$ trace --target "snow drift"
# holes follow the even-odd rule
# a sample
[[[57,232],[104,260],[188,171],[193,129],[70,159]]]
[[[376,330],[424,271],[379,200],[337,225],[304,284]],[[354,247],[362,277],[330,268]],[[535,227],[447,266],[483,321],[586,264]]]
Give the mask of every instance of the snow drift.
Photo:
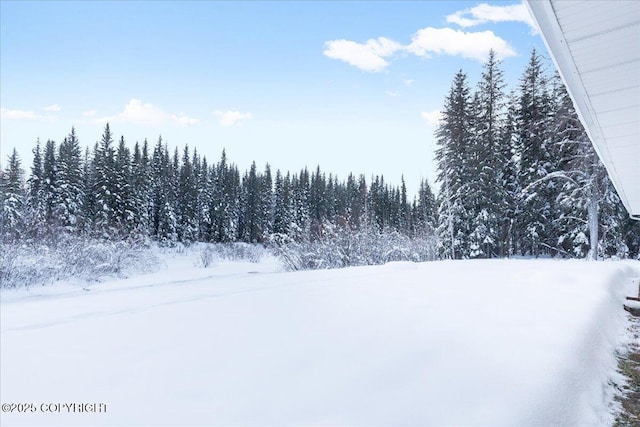
[[[85,291],[67,288],[41,295],[35,290],[2,291],[1,316],[1,403],[96,402],[108,405],[104,413],[2,413],[2,425],[489,425],[493,426],[604,425],[612,423],[610,378],[615,375],[615,349],[625,337],[624,295],[633,292],[632,278],[640,275],[639,263],[523,260],[491,260],[417,263],[401,262],[380,266],[286,273],[268,266],[245,264],[243,272],[223,263],[211,269],[171,269],[163,273],[96,285]]]

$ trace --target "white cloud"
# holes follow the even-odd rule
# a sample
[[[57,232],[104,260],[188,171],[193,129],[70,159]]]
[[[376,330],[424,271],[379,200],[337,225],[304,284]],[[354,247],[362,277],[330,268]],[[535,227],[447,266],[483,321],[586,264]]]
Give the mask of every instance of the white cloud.
[[[437,126],[442,117],[442,114],[440,110],[434,110],[436,111],[428,112],[421,112],[421,116],[425,121],[428,125],[433,127]]]
[[[98,123],[111,122],[130,123],[140,125],[157,125],[165,123],[172,123],[184,126],[193,125],[200,123],[198,119],[188,117],[182,113],[177,115],[168,113],[149,103],[144,103],[138,99],[133,98],[124,106],[124,111],[116,115],[112,116],[95,119],[92,121]],[[88,117],[94,116],[96,111],[92,110],[82,114]]]
[[[483,3],[474,7],[456,12],[446,17],[446,22],[456,24],[463,27],[469,27],[487,23],[506,22],[521,22],[525,23],[535,30],[538,30],[526,7],[523,3],[503,6],[495,6]]]
[[[484,62],[491,48],[495,51],[499,59],[517,55],[516,53],[505,40],[495,35],[492,31],[474,32],[465,32],[448,28],[436,28],[428,27],[418,31],[413,37],[411,43],[405,48],[410,52],[418,56],[430,58],[432,53],[437,54],[444,54],[454,56],[459,56]]]
[[[430,58],[432,54],[440,54],[463,57],[484,62],[491,48],[495,51],[499,59],[517,55],[514,49],[503,39],[488,30],[480,32],[466,32],[449,28],[437,28],[427,27],[416,32],[407,46],[383,37],[369,40],[364,44],[342,39],[329,41],[324,44],[326,48],[323,53],[327,57],[343,61],[362,70],[370,72],[382,71],[391,64],[385,59],[397,52],[406,52],[425,58]],[[408,87],[415,81],[408,78],[405,83]]]
[[[43,108],[44,111],[51,112],[58,112],[62,109],[61,108],[58,104],[52,104],[54,105],[50,105]]]
[[[219,119],[219,124],[222,126],[229,127],[234,126],[238,124],[243,120],[252,119],[253,115],[250,113],[242,113],[238,111],[224,111],[217,110],[213,112],[213,115]]]
[[[4,108],[0,108],[0,117],[4,119],[13,120],[43,120],[44,117],[31,111],[15,110],[8,109]]]
[[[398,97],[400,96],[399,92],[395,91],[387,91],[389,90],[385,91],[386,94],[391,97]]]
[[[95,110],[91,110],[85,111],[82,113],[83,117],[93,117],[97,114],[97,110],[93,109]]]
[[[405,85],[410,87],[411,86],[412,86],[415,81],[414,79],[405,79],[404,81]]]
[[[384,58],[392,55],[397,51],[403,49],[402,45],[392,40],[382,37],[375,39],[370,39],[364,44],[342,39],[329,41],[325,43],[325,49],[323,54],[329,58],[341,60],[364,71],[373,72],[378,72],[383,70],[390,64]]]

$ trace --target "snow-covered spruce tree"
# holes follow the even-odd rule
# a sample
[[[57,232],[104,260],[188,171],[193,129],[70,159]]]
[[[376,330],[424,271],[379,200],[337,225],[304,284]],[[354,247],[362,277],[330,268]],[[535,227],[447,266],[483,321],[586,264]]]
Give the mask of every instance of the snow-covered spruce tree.
[[[0,214],[0,239],[4,242],[13,242],[19,240],[22,236],[24,229],[24,223],[23,221],[25,206],[24,172],[22,169],[20,159],[15,148],[8,158],[8,162],[4,171],[0,173]]]
[[[134,146],[133,154],[131,162],[130,182],[132,219],[129,226],[130,232],[130,236],[137,241],[142,241],[149,235],[150,225],[151,199],[151,186],[150,188],[151,177],[150,160],[148,152],[148,143],[145,138],[141,149],[138,141]]]
[[[356,193],[352,200],[351,211],[351,217],[350,222],[356,225],[356,229],[360,229],[368,224],[368,219],[369,215],[367,203],[369,190],[367,186],[366,179],[364,175],[360,173],[356,189]]]
[[[225,150],[223,149],[220,159],[217,164],[212,165],[209,180],[209,193],[210,195],[208,211],[209,215],[208,223],[210,224],[208,231],[209,241],[220,242],[234,241],[237,235],[227,236],[226,231],[227,214],[229,213],[229,206],[226,204],[230,201],[225,195],[225,181],[229,173]]]
[[[198,241],[211,241],[211,229],[210,212],[209,212],[211,200],[211,174],[206,157],[204,155],[200,161],[196,161],[197,157],[194,152],[194,163],[198,165],[194,172],[196,173],[198,184],[197,207]]]
[[[326,217],[327,212],[326,191],[326,180],[324,174],[321,173],[319,165],[317,167],[315,173],[311,174],[309,200],[311,219],[311,235],[312,239],[318,239],[322,237],[322,231],[324,220]]]
[[[110,239],[120,235],[120,230],[117,229],[116,215],[117,201],[117,186],[115,152],[113,145],[113,137],[107,122],[102,137],[96,148],[93,159],[93,172],[94,176],[92,184],[95,201],[94,223],[95,233],[102,238]]]
[[[465,183],[467,197],[466,204],[469,215],[470,224],[469,247],[471,257],[493,257],[501,252],[499,237],[500,218],[504,216],[506,209],[506,197],[502,186],[496,185],[501,179],[501,169],[506,160],[501,156],[505,153],[500,149],[501,137],[501,129],[503,125],[503,89],[505,85],[502,71],[495,51],[491,50],[484,67],[473,104],[472,115],[472,143],[467,154],[468,162],[467,166],[469,181]]]
[[[381,194],[383,190],[381,185],[379,176],[373,177],[372,175],[367,194],[367,208],[366,210],[368,214],[367,219],[367,223],[375,227],[378,232],[384,225],[384,219],[382,213],[382,208],[381,204],[382,194]]]
[[[265,166],[265,170],[261,177],[259,190],[260,194],[261,237],[260,241],[265,242],[269,235],[273,232],[274,212],[273,182],[270,165],[267,162]]]
[[[83,216],[84,220],[82,232],[86,235],[91,235],[95,234],[95,220],[97,216],[97,205],[95,195],[93,191],[96,174],[94,169],[95,165],[93,158],[97,150],[98,145],[95,143],[92,154],[91,153],[89,147],[86,147],[83,159],[83,188],[85,189],[84,193],[83,208]]]
[[[522,189],[519,178],[519,152],[516,147],[517,143],[517,121],[518,101],[515,92],[511,92],[508,96],[506,114],[503,125],[500,130],[498,151],[496,154],[501,162],[498,179],[496,186],[501,188],[500,192],[504,199],[504,204],[502,215],[499,219],[499,229],[498,236],[500,256],[511,256],[519,252],[519,245],[521,241],[521,234],[516,220],[519,216],[521,211],[520,205]]]
[[[467,160],[471,139],[470,130],[470,116],[471,106],[470,91],[465,74],[461,69],[455,76],[449,93],[445,99],[441,120],[435,133],[437,144],[435,157],[438,171],[437,179],[440,184],[439,209],[438,214],[439,222],[437,230],[440,243],[439,251],[441,257],[450,259],[465,258],[469,256],[467,237],[469,233],[467,212],[464,205],[465,197],[463,184],[471,179],[468,175]]]
[[[195,191],[194,192],[195,197],[194,210],[194,219],[193,221],[195,225],[194,241],[198,241],[199,239],[200,222],[202,221],[200,214],[201,212],[199,208],[200,199],[200,195],[202,191],[200,178],[202,174],[202,161],[200,157],[196,148],[194,147],[192,156],[191,161],[193,172],[193,177]]]
[[[114,193],[114,215],[117,229],[122,235],[122,237],[129,237],[135,228],[136,221],[135,216],[135,202],[133,198],[133,190],[131,186],[131,156],[129,148],[127,147],[123,136],[121,136],[115,156],[115,164],[113,189]]]
[[[349,212],[348,209],[348,195],[347,186],[345,182],[338,182],[337,175],[334,179],[333,188],[333,196],[335,200],[335,204],[332,214],[331,212],[332,219],[336,224],[342,227],[346,227],[348,223]]]
[[[284,178],[279,170],[276,171],[274,199],[275,199],[273,232],[277,234],[287,235],[289,231],[289,226],[292,220],[291,215],[291,185],[289,172]]]
[[[228,165],[223,176],[222,185],[222,214],[221,231],[222,241],[227,242],[237,241],[240,237],[240,218],[242,207],[240,202],[243,190],[239,170],[233,165]]]
[[[385,183],[384,176],[375,176],[371,181],[370,187],[367,193],[368,197],[367,204],[368,220],[371,225],[375,225],[377,231],[381,232],[389,228],[393,228],[392,215],[393,206],[390,187]]]
[[[406,235],[411,235],[411,209],[408,200],[406,185],[403,174],[401,177],[401,186],[398,192],[399,203],[397,215],[398,231]]]
[[[521,78],[519,104],[517,122],[517,146],[520,158],[519,179],[524,189],[521,195],[521,211],[517,221],[522,238],[521,251],[536,257],[544,253],[555,255],[556,245],[551,221],[556,217],[555,200],[558,192],[556,183],[550,180],[538,181],[557,169],[558,156],[555,152],[548,126],[551,109],[547,80],[542,68],[541,58],[534,49],[531,54],[529,62]]]
[[[311,219],[309,196],[310,191],[309,186],[310,181],[308,169],[304,168],[299,174],[294,174],[292,178],[292,221],[289,229],[290,237],[295,241],[299,242],[308,241],[310,237]]]
[[[241,208],[240,202],[242,191],[240,172],[235,164],[231,164],[228,169],[228,173],[225,179],[225,197],[227,201],[227,210],[229,214],[226,220],[224,231],[227,241],[235,241],[239,240],[239,236]]]
[[[437,220],[437,206],[435,197],[427,180],[422,179],[420,183],[418,194],[413,202],[411,210],[411,234],[416,238],[421,236],[432,235],[435,231]]]
[[[255,162],[252,162],[249,172],[244,175],[242,182],[242,216],[240,228],[240,233],[242,240],[248,243],[254,243],[261,242],[263,237],[262,231],[262,225],[263,221],[261,217],[262,211],[262,199],[260,194],[261,186],[261,177],[257,171]]]
[[[74,234],[78,234],[83,228],[84,218],[85,214],[84,205],[85,194],[81,148],[75,132],[75,128],[72,128],[70,133],[59,146],[58,156],[56,160],[55,177],[56,184],[55,189],[53,214],[55,223],[67,233]]]
[[[162,244],[172,246],[177,240],[177,222],[175,212],[172,205],[173,190],[172,189],[173,183],[171,159],[169,155],[167,146],[163,144],[161,135],[154,149],[151,162],[151,215],[152,235]]]
[[[337,177],[330,173],[327,179],[325,198],[327,205],[326,217],[329,222],[337,225],[337,216],[344,216],[344,199],[342,193],[343,186],[338,181]]]
[[[188,243],[195,241],[197,237],[198,226],[197,222],[198,206],[198,195],[197,180],[191,160],[188,146],[185,146],[183,153],[179,175],[177,197],[178,236],[180,241]]]
[[[353,174],[349,174],[346,184],[345,195],[345,221],[351,229],[358,229],[360,224],[360,220],[364,206],[361,205],[359,201],[359,186],[358,182]]]
[[[41,188],[43,197],[45,216],[45,222],[50,230],[49,234],[54,235],[57,234],[50,229],[56,226],[55,221],[54,212],[56,200],[57,188],[57,173],[56,150],[56,146],[54,140],[47,140],[44,151],[43,172],[43,179]]]
[[[27,184],[26,207],[25,212],[25,236],[34,240],[39,240],[45,237],[47,230],[45,206],[44,185],[43,166],[42,153],[39,138],[33,151],[33,162],[31,168],[31,173],[28,179]]]
[[[226,155],[226,151],[223,149],[220,159],[217,164],[212,165],[209,186],[210,199],[208,208],[210,228],[209,235],[209,240],[217,242],[229,241],[225,231],[225,224],[227,220],[227,214],[230,210],[226,204],[230,201],[225,196],[225,180],[228,173],[228,167]],[[235,235],[230,239],[235,240]]]
[[[240,182],[240,175],[238,169],[233,165],[228,164],[225,150],[223,149],[220,160],[214,170],[212,167],[211,190],[210,215],[212,226],[212,240],[226,243],[235,241],[241,238],[240,233],[241,220],[240,215],[240,201],[242,190]]]

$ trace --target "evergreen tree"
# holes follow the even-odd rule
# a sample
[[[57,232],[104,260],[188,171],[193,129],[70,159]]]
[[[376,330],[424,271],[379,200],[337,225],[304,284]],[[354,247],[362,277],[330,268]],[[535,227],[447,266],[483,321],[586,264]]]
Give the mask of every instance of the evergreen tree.
[[[273,182],[270,165],[266,163],[265,170],[261,178],[260,186],[259,190],[260,194],[260,216],[262,219],[260,227],[261,229],[261,236],[260,241],[264,242],[269,235],[273,233],[274,214],[275,204],[273,192]]]
[[[39,138],[33,151],[33,163],[31,169],[31,173],[27,183],[28,185],[28,191],[26,200],[25,221],[25,230],[29,237],[36,239],[40,239],[44,237],[47,231],[45,202],[44,191],[44,178],[42,152]]]
[[[182,159],[182,162],[179,174],[179,180],[177,196],[178,230],[179,239],[184,242],[192,242],[196,240],[198,232],[197,215],[198,217],[198,190],[197,186],[198,182],[193,163],[191,161],[188,146],[185,146]]]
[[[97,217],[97,204],[94,192],[96,176],[94,158],[98,148],[97,142],[93,150],[93,156],[91,155],[88,146],[85,150],[83,165],[83,186],[84,190],[83,211],[84,223],[83,232],[87,234],[91,234],[95,232],[95,220]]]
[[[405,181],[403,176],[401,176],[401,185],[400,190],[398,193],[399,200],[398,223],[398,230],[405,234],[410,234],[410,206],[408,202],[407,195],[407,190]]]
[[[24,224],[23,220],[25,196],[24,185],[24,172],[21,167],[21,162],[15,147],[8,159],[8,163],[4,172],[0,176],[0,206],[2,210],[0,213],[0,236],[3,241],[10,241],[19,240],[22,236]]]
[[[75,132],[75,128],[72,128],[70,134],[63,141],[60,145],[55,169],[55,188],[53,213],[55,223],[60,226],[67,232],[76,234],[82,229],[82,225],[84,221],[84,182],[81,150],[78,139]]]
[[[364,206],[360,204],[359,189],[358,182],[353,174],[349,174],[346,185],[345,196],[345,214],[346,220],[351,229],[355,230],[359,229],[362,216],[363,216]]]
[[[45,216],[45,221],[49,227],[54,225],[54,212],[56,201],[56,196],[58,189],[56,180],[57,176],[57,170],[55,141],[47,140],[45,148],[43,167],[43,178],[42,187]]]
[[[518,128],[517,143],[520,161],[520,181],[523,187],[520,215],[518,221],[522,238],[521,251],[536,256],[548,252],[556,246],[552,238],[551,222],[554,216],[554,197],[556,184],[550,181],[545,181],[538,184],[539,180],[555,170],[553,146],[549,143],[548,120],[550,109],[549,97],[547,91],[547,79],[543,72],[541,58],[534,49],[531,54],[530,59],[521,79],[517,124]]]
[[[172,246],[177,240],[177,220],[173,204],[174,191],[173,186],[173,178],[172,165],[167,146],[162,144],[162,137],[160,136],[154,150],[152,158],[151,175],[151,191],[152,233],[158,240],[162,244]]]
[[[455,76],[449,93],[445,100],[441,121],[436,132],[437,149],[435,157],[437,162],[438,172],[437,179],[440,183],[441,193],[438,216],[440,221],[437,231],[440,238],[440,254],[445,258],[460,258],[469,256],[467,237],[470,231],[464,204],[465,199],[464,184],[470,180],[468,166],[468,156],[470,149],[471,137],[470,133],[471,115],[471,107],[470,90],[467,83],[467,75],[460,70]]]
[[[309,191],[309,202],[311,219],[311,237],[315,239],[322,237],[322,227],[327,215],[326,190],[326,178],[321,172],[318,165],[315,172],[311,175],[311,179]]]
[[[115,222],[119,231],[121,231],[125,236],[129,236],[131,232],[135,229],[136,220],[135,219],[135,203],[131,186],[131,155],[123,136],[121,136],[115,156],[114,169],[114,181],[112,184],[114,205],[113,209]]]
[[[107,122],[102,137],[96,148],[93,160],[93,171],[94,176],[92,184],[95,201],[95,218],[94,220],[95,230],[101,237],[110,238],[119,235],[119,230],[116,229],[117,187],[115,152],[113,145],[113,139],[109,125]]]
[[[288,234],[291,221],[291,210],[290,177],[288,173],[283,179],[280,169],[276,171],[275,186],[275,195],[274,222],[273,229],[274,233],[283,234]]]
[[[511,256],[519,251],[519,246],[521,234],[515,219],[520,216],[521,208],[520,204],[522,191],[519,170],[519,152],[516,147],[517,135],[517,113],[518,107],[516,93],[512,92],[508,96],[505,120],[499,134],[499,146],[496,155],[500,160],[499,174],[496,186],[503,198],[503,208],[499,223],[498,239],[499,243],[498,255],[503,256]]]
[[[411,224],[412,222],[412,232],[414,236],[423,236],[434,232],[437,224],[437,206],[435,197],[427,180],[421,180],[418,194],[412,205]]]
[[[210,214],[209,210],[211,202],[211,183],[209,167],[206,157],[204,155],[200,161],[195,152],[194,151],[194,172],[196,175],[198,192],[197,190],[197,213],[198,235],[198,240],[203,241],[207,241],[211,240],[211,229]]]
[[[473,141],[468,157],[467,175],[470,180],[466,183],[467,203],[470,219],[470,257],[490,257],[498,254],[499,238],[499,219],[503,216],[506,209],[506,196],[502,187],[495,184],[501,179],[501,167],[507,160],[500,155],[505,153],[500,149],[500,137],[503,124],[503,92],[504,84],[503,73],[499,66],[495,51],[491,50],[487,61],[484,66],[481,79],[478,86],[477,97],[474,103],[475,110],[472,114],[474,124],[473,129]]]
[[[149,233],[152,202],[150,185],[151,181],[150,161],[148,151],[148,144],[146,138],[141,149],[137,141],[135,145],[131,165],[130,182],[129,186],[131,194],[131,206],[132,218],[129,226],[133,237],[138,239],[146,237]]]
[[[223,150],[220,161],[212,172],[212,183],[210,216],[214,231],[213,236],[214,240],[220,242],[232,242],[239,238],[244,238],[240,229],[245,223],[241,221],[240,214],[240,200],[241,194],[239,173],[236,167],[228,164],[225,150]]]
[[[309,187],[310,183],[308,168],[301,170],[299,175],[294,174],[292,178],[292,215],[293,220],[290,226],[290,235],[296,242],[308,241],[310,237],[311,223],[311,218],[309,198],[310,191]]]
[[[261,184],[261,178],[257,172],[255,162],[252,162],[249,172],[244,174],[242,185],[242,205],[243,209],[240,230],[243,241],[250,243],[256,243],[263,241],[262,217],[263,211],[262,200],[260,196]]]

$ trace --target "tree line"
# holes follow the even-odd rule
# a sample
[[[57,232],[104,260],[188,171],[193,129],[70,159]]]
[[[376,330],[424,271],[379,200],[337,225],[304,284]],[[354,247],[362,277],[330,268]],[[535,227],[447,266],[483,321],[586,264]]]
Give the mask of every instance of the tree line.
[[[297,242],[321,240],[330,224],[353,230],[370,227],[381,232],[391,230],[411,236],[434,230],[435,198],[427,181],[422,181],[418,196],[409,201],[403,178],[400,187],[389,185],[382,176],[374,176],[369,184],[363,175],[350,174],[345,182],[331,174],[327,175],[318,166],[313,172],[305,168],[298,173],[272,172],[268,163],[262,172],[257,169],[255,162],[242,175],[236,165],[228,161],[224,149],[218,162],[210,165],[205,157],[186,146],[171,153],[161,137],[152,149],[146,141],[129,149],[122,136],[116,144],[109,123],[92,151],[82,150],[74,128],[59,145],[49,139],[43,147],[37,142],[29,177],[25,180],[19,157],[14,150],[2,175],[2,196],[3,209],[0,227],[4,241],[35,241],[53,238],[60,233],[110,239],[140,240],[149,237],[164,244],[196,242],[230,242],[267,243],[275,233]]]

